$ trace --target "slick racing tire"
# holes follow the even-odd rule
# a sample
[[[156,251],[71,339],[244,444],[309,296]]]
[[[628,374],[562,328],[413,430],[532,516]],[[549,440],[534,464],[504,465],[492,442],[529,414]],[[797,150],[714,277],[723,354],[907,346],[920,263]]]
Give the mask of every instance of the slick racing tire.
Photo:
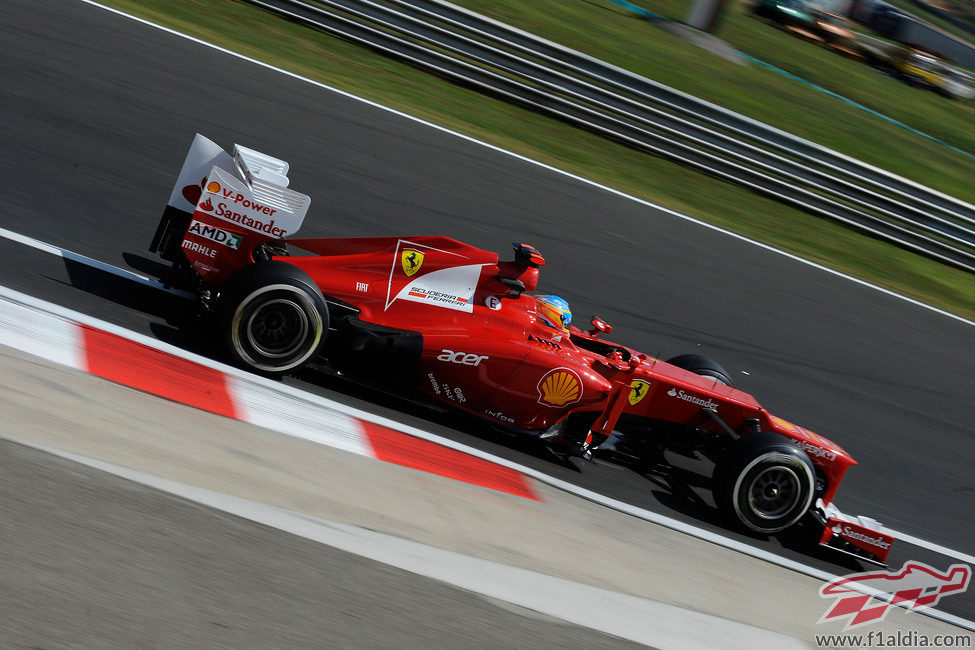
[[[277,376],[296,371],[311,360],[319,351],[327,335],[329,322],[327,306],[320,290],[305,272],[285,262],[269,261],[248,266],[235,275],[225,286],[220,299],[219,317],[228,351],[236,362],[246,368],[264,374]]]
[[[707,357],[702,355],[692,354],[683,354],[668,360],[667,363],[689,371],[699,375],[713,379],[730,387],[734,387],[734,383],[730,375],[721,365]]]
[[[717,461],[713,476],[713,496],[718,507],[726,517],[755,533],[770,534],[781,531],[795,524],[809,509],[815,494],[815,470],[807,455],[783,436],[769,432],[757,432],[734,441],[726,456]]]

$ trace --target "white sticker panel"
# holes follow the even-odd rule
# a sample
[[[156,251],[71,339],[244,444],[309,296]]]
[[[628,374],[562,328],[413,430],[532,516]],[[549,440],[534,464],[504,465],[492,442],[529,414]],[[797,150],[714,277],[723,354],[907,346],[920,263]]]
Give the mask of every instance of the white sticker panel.
[[[404,300],[471,313],[473,309],[473,297],[483,264],[476,264],[446,268],[429,273],[411,281],[397,294],[392,302]]]
[[[301,226],[307,206],[299,213],[290,212],[282,202],[256,198],[251,188],[231,174],[215,166],[210,172],[207,182],[196,208],[197,212],[209,215],[237,226],[275,238],[282,238],[295,233]]]
[[[170,197],[168,204],[173,207],[192,214],[203,189],[202,184],[213,166],[222,167],[226,169],[234,169],[235,164],[232,158],[218,145],[200,134],[196,134],[190,149],[185,159],[178,178]]]

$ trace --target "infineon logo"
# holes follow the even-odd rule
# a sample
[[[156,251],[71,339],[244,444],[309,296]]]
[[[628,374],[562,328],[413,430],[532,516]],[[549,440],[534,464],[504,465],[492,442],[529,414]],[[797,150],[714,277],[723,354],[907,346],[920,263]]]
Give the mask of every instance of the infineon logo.
[[[194,220],[190,225],[187,232],[214,242],[222,244],[234,250],[239,250],[241,239],[241,235],[229,232],[219,228]]]

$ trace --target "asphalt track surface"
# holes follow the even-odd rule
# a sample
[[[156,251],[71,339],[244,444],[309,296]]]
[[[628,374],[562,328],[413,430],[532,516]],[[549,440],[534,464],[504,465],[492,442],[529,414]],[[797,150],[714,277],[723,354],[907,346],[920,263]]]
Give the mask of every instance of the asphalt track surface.
[[[843,511],[871,515],[893,528],[972,555],[975,524],[975,480],[970,469],[975,453],[971,412],[975,372],[975,328],[653,208],[433,128],[73,0],[5,2],[2,41],[0,107],[4,153],[0,161],[0,226],[112,264],[151,271],[145,250],[194,131],[228,147],[235,141],[290,161],[292,186],[313,196],[302,237],[443,234],[503,253],[512,241],[530,241],[547,255],[539,290],[567,297],[580,321],[596,311],[614,326],[613,339],[663,357],[698,350],[721,361],[769,410],[838,441],[862,464],[850,470],[836,499]],[[473,430],[465,420],[440,416],[364,390],[328,383],[321,387],[296,380],[303,387],[495,453],[617,498],[741,539],[718,524],[709,505],[681,495],[687,491],[665,477],[646,478],[611,464],[565,466],[525,445]],[[170,300],[14,242],[0,239],[0,284],[203,353],[212,353],[165,321]],[[750,543],[836,573],[859,568],[794,546],[795,539],[750,539]],[[892,567],[914,558],[943,569],[956,560],[901,542],[889,558]],[[942,610],[971,619],[975,594],[943,600]]]
[[[300,647],[304,648],[389,647],[459,648],[492,647],[554,647],[636,648],[640,645],[509,605],[503,607],[473,593],[176,497],[9,441],[0,441],[0,511],[6,524],[0,533],[4,550],[3,595],[4,624],[0,624],[0,641],[7,647],[35,647],[40,638],[46,647],[149,647],[164,642],[166,647]]]

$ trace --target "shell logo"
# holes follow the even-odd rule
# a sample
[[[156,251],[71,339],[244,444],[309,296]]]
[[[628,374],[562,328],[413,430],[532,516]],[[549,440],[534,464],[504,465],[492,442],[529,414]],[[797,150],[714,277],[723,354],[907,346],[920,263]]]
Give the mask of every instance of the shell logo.
[[[211,182],[207,184],[206,188],[207,192],[214,194],[218,194],[222,188],[219,183],[215,181],[211,181]]]
[[[547,372],[540,380],[538,386],[539,398],[538,402],[546,406],[559,407],[565,406],[579,401],[581,397],[581,382],[578,375],[573,371],[567,368],[560,368]]]

